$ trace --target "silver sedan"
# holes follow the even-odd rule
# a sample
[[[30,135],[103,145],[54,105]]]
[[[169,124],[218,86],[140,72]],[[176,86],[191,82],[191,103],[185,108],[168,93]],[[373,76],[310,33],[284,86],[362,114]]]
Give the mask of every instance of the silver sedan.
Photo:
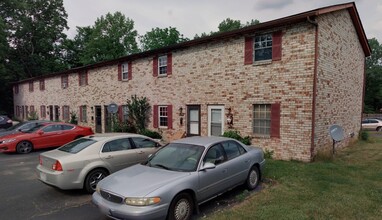
[[[106,134],[98,134],[81,138],[64,145],[61,147],[51,151],[41,153],[39,157],[39,164],[36,169],[38,178],[43,182],[61,189],[84,189],[90,193],[94,192],[99,181],[111,173],[135,164],[147,161],[149,155],[155,153],[161,145],[154,140],[148,137],[136,134],[110,133]]]
[[[197,206],[239,185],[244,184],[251,190],[258,186],[265,163],[263,151],[259,148],[245,145],[233,139],[220,137],[192,137],[178,140],[170,143],[153,155],[145,165],[141,164],[135,165],[117,172],[100,181],[97,186],[96,192],[93,193],[92,200],[106,216],[116,219],[190,219]]]

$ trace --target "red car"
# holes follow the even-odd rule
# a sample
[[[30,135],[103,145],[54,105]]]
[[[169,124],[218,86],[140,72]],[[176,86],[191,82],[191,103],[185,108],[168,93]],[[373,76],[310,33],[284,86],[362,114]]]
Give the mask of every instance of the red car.
[[[7,135],[0,138],[0,152],[12,152],[23,153],[25,154],[30,152],[34,149],[39,149],[53,147],[58,147],[63,145],[78,138],[94,134],[94,133],[90,127],[79,126],[72,124],[51,122],[53,123],[45,123],[37,126],[29,130],[14,134]]]

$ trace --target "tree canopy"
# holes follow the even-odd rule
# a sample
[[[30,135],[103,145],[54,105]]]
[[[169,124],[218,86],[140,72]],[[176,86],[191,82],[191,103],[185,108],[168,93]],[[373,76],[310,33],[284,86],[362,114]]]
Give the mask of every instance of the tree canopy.
[[[186,41],[190,40],[188,39],[183,37],[176,28],[171,27],[162,29],[157,27],[158,28],[153,29],[142,36],[140,36],[140,42],[142,51],[145,51],[159,48]]]

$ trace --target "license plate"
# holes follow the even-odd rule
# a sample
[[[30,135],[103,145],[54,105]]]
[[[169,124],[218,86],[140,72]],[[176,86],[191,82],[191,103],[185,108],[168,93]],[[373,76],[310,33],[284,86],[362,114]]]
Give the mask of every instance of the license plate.
[[[40,179],[44,181],[46,181],[47,177],[45,173],[40,172]]]

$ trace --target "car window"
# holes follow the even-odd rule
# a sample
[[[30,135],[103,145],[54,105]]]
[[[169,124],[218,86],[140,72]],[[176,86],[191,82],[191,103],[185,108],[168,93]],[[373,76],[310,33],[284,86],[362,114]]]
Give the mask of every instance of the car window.
[[[132,147],[128,138],[122,138],[124,139],[119,139],[110,141],[104,144],[102,151],[103,152],[111,152],[125,150],[132,149]]]
[[[236,157],[240,156],[242,151],[240,151],[240,148],[242,148],[242,146],[239,146],[239,144],[233,141],[225,141],[227,142],[223,142],[222,145],[226,154],[228,160],[230,160]]]
[[[213,164],[217,165],[225,161],[224,154],[223,150],[220,144],[218,144],[213,146],[207,151],[207,152],[203,160],[204,164],[206,162],[214,163]]]
[[[74,126],[68,125],[62,125],[62,130],[70,130],[74,128]]]
[[[371,119],[370,121],[369,119],[369,123],[378,123],[378,121],[376,120]]]
[[[42,129],[44,132],[52,132],[61,130],[61,125],[57,125],[55,124],[53,125],[49,125]]]
[[[138,148],[153,148],[157,146],[157,143],[153,141],[146,138],[138,137],[134,137],[130,138],[132,139],[137,149]]]
[[[4,118],[0,116],[0,121],[3,121],[4,119]]]
[[[66,152],[75,154],[76,153],[77,153],[91,145],[97,142],[96,140],[92,139],[85,138],[81,138],[79,139],[78,139],[62,146],[63,147],[58,148],[58,150]]]

